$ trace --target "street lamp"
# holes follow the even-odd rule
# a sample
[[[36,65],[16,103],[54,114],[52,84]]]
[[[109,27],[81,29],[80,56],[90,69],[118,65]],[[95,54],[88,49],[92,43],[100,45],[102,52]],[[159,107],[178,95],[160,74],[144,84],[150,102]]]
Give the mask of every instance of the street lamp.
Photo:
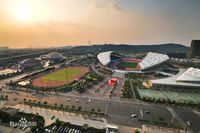
[[[140,119],[143,119],[143,112],[140,108]]]
[[[185,133],[187,133],[188,128],[191,127],[191,123],[192,122],[188,121],[186,123],[187,126],[185,130]]]

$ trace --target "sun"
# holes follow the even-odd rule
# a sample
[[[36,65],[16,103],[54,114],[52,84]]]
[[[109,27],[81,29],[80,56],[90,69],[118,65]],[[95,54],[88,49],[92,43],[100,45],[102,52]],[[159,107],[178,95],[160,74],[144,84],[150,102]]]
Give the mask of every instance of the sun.
[[[32,21],[33,17],[33,11],[30,5],[26,3],[18,3],[16,6],[15,10],[15,14],[16,18],[17,19],[21,21],[28,22]]]

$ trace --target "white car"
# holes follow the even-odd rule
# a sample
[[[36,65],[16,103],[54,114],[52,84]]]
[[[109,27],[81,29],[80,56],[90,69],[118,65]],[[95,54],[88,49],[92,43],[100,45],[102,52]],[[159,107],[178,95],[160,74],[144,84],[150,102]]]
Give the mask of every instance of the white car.
[[[76,101],[75,99],[75,102],[79,102],[78,98]]]
[[[91,101],[91,99],[88,99],[89,104]]]
[[[50,133],[51,131],[52,130],[46,129],[45,130],[46,132]]]
[[[132,114],[131,117],[134,118],[138,115],[135,114]]]
[[[118,127],[113,125],[107,125],[106,128],[106,133],[119,133]]]

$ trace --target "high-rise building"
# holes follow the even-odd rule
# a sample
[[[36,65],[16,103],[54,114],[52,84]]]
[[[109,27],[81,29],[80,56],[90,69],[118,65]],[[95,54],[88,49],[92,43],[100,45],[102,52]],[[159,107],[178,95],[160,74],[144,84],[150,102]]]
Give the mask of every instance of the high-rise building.
[[[188,53],[188,57],[191,58],[200,57],[200,40],[192,40],[190,48]]]

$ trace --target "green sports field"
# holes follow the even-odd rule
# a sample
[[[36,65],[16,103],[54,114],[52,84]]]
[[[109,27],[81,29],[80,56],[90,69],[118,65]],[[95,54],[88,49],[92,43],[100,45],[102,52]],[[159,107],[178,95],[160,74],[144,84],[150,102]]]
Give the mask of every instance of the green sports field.
[[[72,67],[64,68],[48,74],[44,76],[34,79],[32,82],[33,85],[39,87],[50,87],[61,86],[65,84],[67,84],[75,80],[77,80],[87,72],[89,71],[87,67],[78,66],[74,66]]]
[[[133,62],[123,62],[122,61],[121,66],[128,68],[137,68],[137,64],[139,63]]]
[[[43,80],[46,81],[65,81],[67,78],[70,79],[74,78],[75,76],[80,74],[81,70],[82,69],[67,68],[63,69],[62,69],[55,72],[47,75],[43,77]]]

